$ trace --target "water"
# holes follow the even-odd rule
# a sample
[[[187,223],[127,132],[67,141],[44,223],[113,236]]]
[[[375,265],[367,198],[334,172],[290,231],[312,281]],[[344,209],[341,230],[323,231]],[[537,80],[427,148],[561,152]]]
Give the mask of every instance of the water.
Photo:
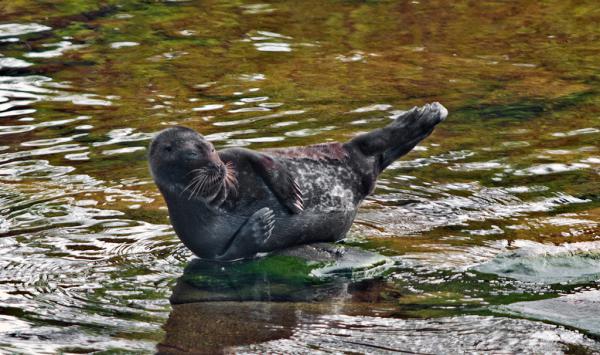
[[[600,48],[597,3],[532,2],[324,2],[314,1],[269,3],[168,1],[44,2],[0,2],[0,341],[0,352],[40,353],[110,351],[152,353],[158,348],[167,353],[190,350],[218,351],[229,345],[238,353],[357,351],[361,352],[408,351],[429,353],[469,351],[543,352],[599,352],[597,322],[547,317],[544,310],[576,298],[587,307],[583,312],[597,312],[598,266],[600,255],[600,184],[598,58]],[[349,243],[391,257],[397,264],[384,278],[338,285],[328,299],[310,302],[199,302],[171,306],[170,301],[191,255],[180,243],[169,225],[166,208],[147,171],[146,147],[154,133],[175,123],[193,127],[209,137],[217,147],[242,146],[257,149],[341,140],[385,124],[405,109],[432,101],[441,101],[450,111],[449,119],[437,128],[434,134],[382,175],[374,195],[364,203],[349,236]]]

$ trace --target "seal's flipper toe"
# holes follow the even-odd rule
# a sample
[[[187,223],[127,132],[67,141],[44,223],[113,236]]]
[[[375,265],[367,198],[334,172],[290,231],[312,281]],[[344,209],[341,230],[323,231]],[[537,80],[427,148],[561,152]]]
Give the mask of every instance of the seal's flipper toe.
[[[439,113],[439,117],[440,121],[444,121],[447,117],[448,115],[448,111],[443,105],[438,102],[435,102],[432,104]]]
[[[264,207],[253,214],[249,219],[247,223],[251,231],[251,237],[260,245],[270,238],[275,224],[275,218],[273,210],[267,207]]]
[[[422,107],[418,109],[419,115],[419,121],[425,129],[432,129],[436,125],[441,122],[446,118],[448,114],[448,110],[442,105],[438,101],[431,104],[427,104]]]
[[[426,131],[430,131],[436,125],[441,122],[447,117],[448,113],[447,109],[437,101],[436,102],[419,107],[414,107],[398,116],[392,124],[388,127],[393,126],[403,130],[403,135],[409,137],[411,132],[417,135],[421,132]]]

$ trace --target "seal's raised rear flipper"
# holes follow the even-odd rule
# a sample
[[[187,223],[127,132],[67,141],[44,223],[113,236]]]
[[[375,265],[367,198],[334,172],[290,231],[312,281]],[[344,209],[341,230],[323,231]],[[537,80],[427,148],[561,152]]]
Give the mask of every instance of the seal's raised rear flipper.
[[[362,135],[357,136],[346,144],[356,148],[363,154],[367,156],[375,156],[378,161],[378,172],[380,172],[394,161],[407,153],[432,132],[435,126],[446,118],[448,114],[447,108],[436,102],[435,103],[426,105],[420,108],[416,107],[406,112],[387,126]]]

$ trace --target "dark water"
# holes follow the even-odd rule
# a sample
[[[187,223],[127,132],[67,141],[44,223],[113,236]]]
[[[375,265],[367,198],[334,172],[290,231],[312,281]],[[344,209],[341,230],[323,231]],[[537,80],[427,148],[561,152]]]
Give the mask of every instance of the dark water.
[[[596,1],[495,2],[397,1],[316,1],[260,3],[237,1],[21,1],[0,1],[0,352],[19,353],[155,352],[159,343],[162,352],[216,351],[230,345],[235,352],[383,353],[397,351],[425,353],[491,352],[600,352],[600,325],[592,315],[600,313],[600,154],[597,148],[600,130],[600,14]],[[373,196],[365,202],[350,234],[348,243],[392,257],[397,265],[382,279],[341,284],[319,301],[220,301],[170,305],[181,275],[192,255],[180,244],[168,222],[166,208],[147,171],[146,146],[154,133],[175,123],[199,129],[220,147],[245,146],[255,149],[340,140],[383,125],[404,109],[438,100],[450,110],[450,116],[431,137],[384,173]]]

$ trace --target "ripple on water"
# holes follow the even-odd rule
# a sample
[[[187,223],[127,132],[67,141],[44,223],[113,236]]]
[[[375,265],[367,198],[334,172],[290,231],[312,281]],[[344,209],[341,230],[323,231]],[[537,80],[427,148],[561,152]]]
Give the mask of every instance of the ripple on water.
[[[271,12],[277,11],[272,7],[271,6],[273,5],[266,3],[258,3],[254,4],[250,4],[240,5],[240,6],[243,10],[243,14],[252,14],[250,15],[262,14],[273,13]]]
[[[260,107],[248,107],[237,109],[227,111],[230,113],[236,113],[255,112],[265,112],[272,111],[268,108],[266,107],[262,107],[258,106]]]
[[[45,326],[28,324],[0,332],[0,338],[5,345],[2,349],[47,349],[67,346],[74,335],[80,339],[89,327],[110,327],[117,333],[130,335],[86,334],[85,346],[91,349],[104,349],[111,346],[123,346],[128,349],[150,351],[155,343],[149,340],[130,340],[130,336],[145,334],[160,334],[160,320],[164,319],[169,311],[168,296],[168,282],[181,272],[180,264],[191,256],[186,250],[178,251],[180,245],[173,239],[170,226],[125,219],[122,212],[88,207],[95,205],[79,199],[75,181],[61,182],[58,178],[57,186],[73,186],[73,194],[66,197],[64,191],[41,187],[37,190],[21,191],[11,186],[0,189],[0,207],[6,219],[0,218],[0,231],[10,235],[0,235],[0,245],[4,251],[0,256],[1,279],[0,286],[0,300],[6,309],[18,309],[26,314],[28,319]],[[120,192],[115,188],[100,188],[99,191],[116,196]],[[85,185],[78,188],[85,190],[91,182],[86,179],[80,179]],[[135,198],[129,190],[127,199]],[[31,242],[23,244],[23,237]],[[70,329],[67,335],[64,329]]]
[[[511,165],[500,163],[502,162],[495,160],[490,161],[482,162],[457,163],[456,163],[451,166],[447,168],[454,171],[465,171],[465,172],[481,170],[507,169],[509,169]]]
[[[567,350],[567,346],[581,346],[592,352],[600,351],[598,344],[580,333],[557,326],[525,320],[495,317],[468,316],[428,319],[397,319],[335,315],[330,315],[309,319],[303,319],[301,325],[293,330],[293,335],[288,339],[282,339],[235,349],[236,353],[295,353],[308,352],[318,354],[344,352],[350,350],[360,353],[433,353],[437,354],[456,353],[560,353]]]
[[[80,49],[86,47],[86,45],[76,45],[69,41],[62,41],[55,43],[47,43],[42,45],[42,47],[50,48],[55,47],[55,48],[50,50],[38,52],[31,52],[25,53],[25,57],[32,58],[49,58],[58,57],[62,55],[65,51]]]
[[[361,51],[354,51],[347,55],[338,55],[334,58],[341,62],[347,63],[356,62],[365,62],[365,53]],[[354,112],[362,112],[360,111],[351,111]]]
[[[475,154],[473,151],[467,150],[462,150],[458,151],[449,151],[449,152],[425,158],[419,158],[411,160],[399,160],[391,164],[387,169],[395,169],[418,168],[425,167],[434,164],[446,164],[453,161],[462,160],[472,156]]]
[[[287,131],[284,136],[293,137],[305,137],[317,135],[323,132],[333,130],[337,127],[335,126],[325,126],[323,127],[310,129],[308,128],[292,131]]]
[[[453,270],[457,272],[462,272],[492,259],[497,255],[507,250],[508,242],[505,240],[487,242],[479,246],[471,246],[467,245],[451,246],[442,244],[438,245],[428,245],[428,252],[405,253],[401,258],[398,258],[400,262],[412,268],[418,269],[419,273],[428,272],[439,270]],[[447,236],[445,240],[451,239],[454,236]],[[416,277],[415,275],[409,275],[410,279]]]
[[[0,69],[7,68],[25,68],[30,66],[34,64],[20,59],[19,59],[7,57],[2,57],[1,53],[0,55]]]
[[[139,151],[143,151],[147,148],[138,146],[139,147],[129,147],[117,149],[107,150],[103,150],[101,154],[109,156],[123,154],[128,154]]]
[[[47,155],[62,154],[64,153],[80,151],[88,149],[87,146],[76,144],[59,144],[46,148],[42,148],[30,150],[23,150],[12,153],[5,154],[2,156],[0,156],[0,162],[2,162],[17,159],[28,158],[42,156]]]
[[[23,146],[29,147],[44,146],[49,146],[69,142],[73,140],[87,135],[87,133],[64,137],[59,137],[43,139],[28,141],[20,143]]]
[[[258,51],[265,52],[291,52],[292,50],[291,46],[289,43],[279,42],[262,42],[258,43],[255,43],[254,45]]]
[[[108,106],[112,104],[110,101],[93,94],[76,94],[61,89],[68,89],[71,87],[65,84],[55,85],[51,78],[37,75],[15,76],[0,76],[0,97],[5,99],[3,103],[0,103],[0,117],[13,117],[33,114],[38,110],[28,107],[35,103],[45,101],[68,102],[78,105],[95,105]],[[61,124],[61,119],[56,122],[49,122],[41,123],[40,126],[48,126]]]
[[[16,134],[21,133],[27,132],[32,130],[35,129],[35,125],[19,125],[17,126],[0,126],[0,135]]]
[[[110,44],[110,47],[114,49],[118,49],[128,47],[132,47],[137,46],[140,44],[136,42],[130,42],[124,41],[126,42],[114,42]]]
[[[253,42],[254,47],[259,51],[264,52],[291,52],[292,48],[290,43],[283,41],[286,40],[291,40],[292,37],[273,32],[267,31],[252,31],[247,34],[245,40]]]
[[[27,322],[27,329],[22,323],[20,328],[17,322],[16,327],[6,333],[6,345],[2,344],[2,350],[12,353],[41,354],[45,354],[68,353],[72,352],[79,353],[91,353],[101,351],[105,349],[126,349],[133,352],[151,353],[156,349],[152,342],[142,342],[133,340],[90,334],[86,327],[74,324],[67,327],[51,326],[41,326],[33,322]]]
[[[51,27],[34,23],[25,24],[10,23],[6,24],[0,24],[0,37],[18,36],[25,34],[38,32],[51,30]]]
[[[532,188],[512,187],[502,188],[498,187],[488,188],[476,183],[462,186],[468,188],[460,194],[452,193],[456,189],[456,185],[444,186],[446,185],[428,186],[411,185],[409,189],[399,191],[395,190],[384,195],[375,195],[366,202],[376,204],[377,209],[362,209],[358,215],[358,221],[366,222],[370,225],[385,226],[381,231],[371,230],[377,235],[397,236],[426,231],[439,227],[454,226],[467,226],[472,223],[490,220],[504,220],[525,215],[536,212],[550,211],[561,206],[588,202],[590,201],[565,194],[559,193],[549,197],[527,200],[516,195],[536,190]],[[410,203],[396,206],[398,201],[410,201]]]
[[[263,102],[265,103],[261,103],[257,106],[261,107],[272,108],[276,108],[284,105],[282,104],[284,103],[272,102]]]
[[[135,132],[135,128],[121,128],[119,129],[114,129],[108,132],[107,135],[109,139],[105,141],[101,142],[96,142],[91,145],[98,147],[108,145],[124,143],[131,142],[148,141],[153,137],[153,133]]]
[[[285,117],[287,116],[300,115],[306,112],[305,110],[285,110],[273,114],[267,115],[263,115],[239,120],[218,122],[212,123],[216,126],[226,126],[243,125],[253,123],[262,120],[268,120]]]
[[[557,137],[564,137],[581,135],[599,133],[600,129],[591,127],[587,127],[589,128],[583,128],[574,130],[567,132],[557,132],[552,134],[552,136]]]
[[[355,109],[350,112],[353,113],[360,113],[378,111],[386,111],[393,107],[392,106],[388,104],[374,104],[372,105],[366,106]]]
[[[0,118],[17,116],[26,115],[28,115],[36,112],[38,110],[34,109],[21,109],[19,110],[12,110],[10,111],[0,112]]]
[[[221,109],[225,106],[221,104],[207,104],[205,105],[193,108],[192,111],[200,112],[205,111],[209,111]]]
[[[46,160],[21,160],[4,164],[0,164],[0,181],[4,180],[7,181],[20,181],[24,179],[50,179],[70,173],[76,169],[68,166],[53,166]]]
[[[251,103],[265,101],[269,99],[269,97],[265,96],[261,96],[257,97],[253,97],[241,98],[240,101],[246,103]]]

